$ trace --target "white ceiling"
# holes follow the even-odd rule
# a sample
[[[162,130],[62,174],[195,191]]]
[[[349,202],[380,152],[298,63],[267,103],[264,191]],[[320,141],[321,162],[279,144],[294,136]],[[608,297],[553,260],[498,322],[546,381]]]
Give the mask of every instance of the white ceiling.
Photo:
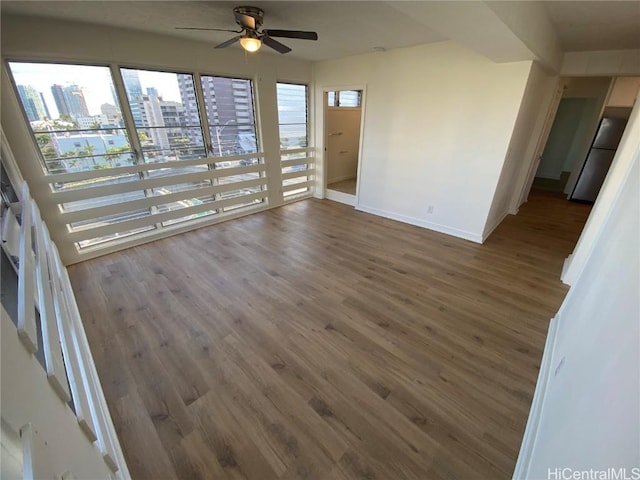
[[[312,61],[341,57],[373,51],[374,47],[396,48],[447,40],[443,36],[428,29],[422,24],[381,1],[366,2],[356,1],[284,1],[276,2],[249,0],[240,0],[231,2],[163,1],[1,1],[2,13],[31,15],[79,21],[175,36],[208,42],[215,45],[233,37],[232,33],[175,30],[175,27],[199,27],[236,29],[232,10],[235,6],[248,4],[262,8],[265,12],[264,28],[272,29],[312,30],[319,34],[318,42],[290,39],[280,39],[294,50],[288,56]],[[241,48],[236,45],[228,48]]]
[[[640,1],[550,1],[544,2],[551,21],[554,25],[565,51],[611,50],[624,49],[640,49]]]
[[[411,15],[411,2],[357,1],[281,1],[277,2],[248,0],[229,2],[177,1],[5,1],[1,3],[2,14],[20,14],[71,20],[138,30],[204,41],[214,45],[226,40],[233,34],[222,32],[204,32],[175,30],[177,26],[224,28],[235,28],[232,11],[233,6],[246,3],[260,7],[265,11],[264,27],[274,29],[316,30],[320,36],[317,42],[283,39],[293,50],[288,56],[312,61],[342,57],[373,51],[375,46],[390,49],[447,40],[446,36],[428,28],[420,15]],[[580,1],[543,1],[565,51],[624,49],[640,48],[640,1]],[[402,4],[403,8],[393,8]]]

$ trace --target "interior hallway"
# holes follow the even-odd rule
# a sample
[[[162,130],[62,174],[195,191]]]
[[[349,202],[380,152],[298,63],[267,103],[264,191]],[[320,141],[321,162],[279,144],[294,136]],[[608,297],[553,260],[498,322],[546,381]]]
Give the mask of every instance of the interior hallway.
[[[537,378],[547,327],[568,289],[559,279],[564,258],[572,251],[590,208],[545,192],[534,192],[518,216],[509,216],[484,246],[360,212],[336,202],[309,200],[198,230],[72,266],[69,270],[104,390],[133,478],[246,478],[250,479],[441,478],[511,478]]]

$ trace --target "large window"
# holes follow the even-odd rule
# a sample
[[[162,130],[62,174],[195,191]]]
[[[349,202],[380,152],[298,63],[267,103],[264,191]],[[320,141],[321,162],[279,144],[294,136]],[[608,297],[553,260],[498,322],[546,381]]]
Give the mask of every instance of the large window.
[[[106,189],[139,180],[139,174],[120,173],[118,167],[135,166],[136,160],[123,118],[122,110],[108,66],[96,66],[10,62],[10,66],[19,98],[41,154],[45,171],[50,174],[78,174],[73,181],[53,182],[51,189],[61,197],[60,208],[63,213],[84,211],[116,202],[126,202],[145,198],[144,190],[136,188],[134,184],[124,192],[111,199],[100,194]],[[70,231],[75,232],[110,223],[114,223],[138,219],[152,214],[147,207],[98,217],[80,218],[68,222]],[[153,229],[152,224],[77,241],[81,248]],[[76,196],[77,200],[64,200]]]
[[[45,170],[49,173],[78,172],[110,168],[134,163],[134,157],[122,117],[121,110],[108,67],[35,63],[18,63],[10,62],[19,97],[43,158]]]
[[[294,84],[278,83],[277,88],[278,112],[280,135],[280,149],[284,150],[304,147],[308,147],[307,134],[308,136],[307,119],[307,89],[306,85],[298,85]]]
[[[189,74],[127,69],[120,69],[138,138],[142,149],[145,163],[164,162],[200,158],[206,155],[199,113],[196,101],[193,75]]]
[[[223,158],[215,158],[213,166],[216,170],[227,169],[258,165],[261,159],[250,156],[258,152],[258,143],[254,109],[252,84],[251,80],[202,75],[201,83],[205,106],[207,124],[211,139],[211,154],[215,157],[239,156],[244,158],[227,159]],[[239,197],[248,196],[249,200],[223,207],[223,212],[261,202],[263,198],[254,198],[255,194],[263,190],[263,172],[259,170],[244,169],[242,173],[225,175],[219,174],[216,178],[217,185],[221,184],[219,198],[225,200]]]
[[[304,194],[310,191],[310,173],[311,163],[308,150],[308,119],[307,86],[303,85],[283,83],[277,83],[277,90],[278,114],[283,186],[283,197],[289,197]]]
[[[265,201],[267,195],[264,159],[259,151],[251,80],[203,76],[198,86],[194,74],[123,68],[116,70],[120,81],[114,81],[111,67],[97,66],[10,62],[10,69],[24,113],[41,153],[45,178],[51,187],[50,200],[59,206],[59,219],[68,229],[68,239],[82,249],[186,221],[197,221],[202,217],[253,206]]]

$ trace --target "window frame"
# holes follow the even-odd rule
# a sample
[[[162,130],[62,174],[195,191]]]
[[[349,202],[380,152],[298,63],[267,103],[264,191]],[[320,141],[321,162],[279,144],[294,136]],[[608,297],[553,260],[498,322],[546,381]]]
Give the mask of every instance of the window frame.
[[[198,65],[188,69],[183,66],[160,65],[102,60],[68,59],[62,56],[52,59],[37,55],[2,57],[16,103],[16,117],[19,110],[24,122],[19,128],[26,128],[39,163],[38,167],[34,158],[24,170],[38,182],[43,182],[46,186],[41,194],[44,201],[51,202],[53,207],[48,218],[63,243],[59,246],[65,253],[66,258],[79,261],[155,239],[163,238],[176,233],[207,225],[215,224],[225,219],[239,217],[268,208],[278,198],[268,199],[278,192],[269,192],[267,176],[269,172],[266,163],[264,148],[264,134],[261,113],[261,86],[257,75],[238,75],[227,72],[218,73],[209,69],[203,70]],[[221,217],[198,218],[189,211],[183,221],[169,226],[159,222],[154,225],[149,221],[150,230],[128,233],[123,230],[119,236],[80,248],[76,239],[78,231],[70,231],[66,218],[66,214],[76,214],[75,210],[65,212],[61,211],[62,203],[74,201],[73,195],[61,199],[53,187],[60,182],[72,182],[92,179],[94,174],[97,179],[113,176],[128,175],[138,175],[134,182],[146,179],[147,172],[154,169],[145,163],[121,69],[128,69],[192,75],[195,87],[195,103],[201,123],[204,142],[204,155],[199,159],[205,161],[214,158],[219,161],[226,161],[226,157],[212,156],[206,142],[210,137],[206,106],[202,93],[201,77],[206,76],[249,81],[251,90],[252,112],[256,138],[256,153],[250,155],[262,165],[243,166],[252,172],[258,170],[262,182],[259,193],[252,194],[245,200],[238,196],[239,205],[223,201],[220,208]],[[78,172],[51,173],[47,168],[17,88],[17,83],[9,63],[24,63],[67,66],[100,67],[108,68],[114,95],[122,114],[122,129],[128,137],[133,163],[102,170]],[[306,86],[306,135],[309,143],[310,125],[310,87],[306,82],[281,82]],[[238,160],[239,155],[230,155],[229,161]],[[174,161],[168,168],[179,168]],[[96,194],[95,199],[106,194]],[[189,161],[194,165],[201,162]],[[145,199],[153,196],[145,194]]]
[[[298,81],[285,81],[276,79],[275,85],[276,87],[276,110],[278,106],[277,86],[281,84],[297,86],[305,86],[305,121],[306,147],[299,147],[302,148],[310,148],[311,140],[310,136],[311,132],[310,123],[311,111],[310,84]],[[279,152],[287,151],[280,148],[280,123],[278,118],[278,128]],[[294,150],[292,148],[288,150]]]

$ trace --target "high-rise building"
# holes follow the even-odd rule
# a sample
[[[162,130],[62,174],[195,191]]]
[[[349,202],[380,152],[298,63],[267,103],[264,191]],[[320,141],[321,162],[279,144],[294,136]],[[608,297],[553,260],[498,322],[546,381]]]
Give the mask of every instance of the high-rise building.
[[[250,80],[219,77],[202,76],[202,86],[205,103],[206,115],[209,124],[214,154],[222,155],[235,154],[240,154],[256,150],[255,127],[253,123],[253,100]],[[198,125],[199,116],[192,79],[191,75],[177,75],[182,102],[185,108],[185,115],[190,125]]]
[[[74,84],[67,87],[63,88],[65,99],[67,103],[70,114],[72,117],[79,116],[89,116],[89,113],[83,92],[79,86]]]
[[[51,85],[51,90],[56,106],[59,116],[70,115],[69,109],[64,95],[63,87],[57,84]]]
[[[138,72],[137,70],[127,69],[121,69],[123,80],[128,97],[130,101],[139,99],[143,94],[143,92]]]
[[[100,109],[102,114],[106,117],[109,125],[124,126],[121,112],[115,105],[107,103],[101,105]]]
[[[48,117],[48,112],[42,98],[42,96],[32,85],[18,85],[17,89],[29,121],[43,120]]]
[[[44,110],[45,117],[50,120],[51,118],[51,116],[45,100],[44,96],[42,92],[39,92],[39,94]]]
[[[200,118],[197,105],[196,94],[193,81],[193,76],[188,74],[177,74],[178,83],[181,100],[184,110],[184,121],[183,126],[187,130],[193,144],[202,145],[204,144],[203,134],[200,125]]]
[[[55,84],[50,87],[60,116],[67,115],[72,117],[83,116],[89,116],[87,105],[81,88],[76,84],[65,86]]]
[[[143,93],[138,71],[129,69],[121,69],[122,76],[130,107],[134,123],[137,127],[141,127],[144,125],[143,118],[143,114],[140,109],[141,100]]]

